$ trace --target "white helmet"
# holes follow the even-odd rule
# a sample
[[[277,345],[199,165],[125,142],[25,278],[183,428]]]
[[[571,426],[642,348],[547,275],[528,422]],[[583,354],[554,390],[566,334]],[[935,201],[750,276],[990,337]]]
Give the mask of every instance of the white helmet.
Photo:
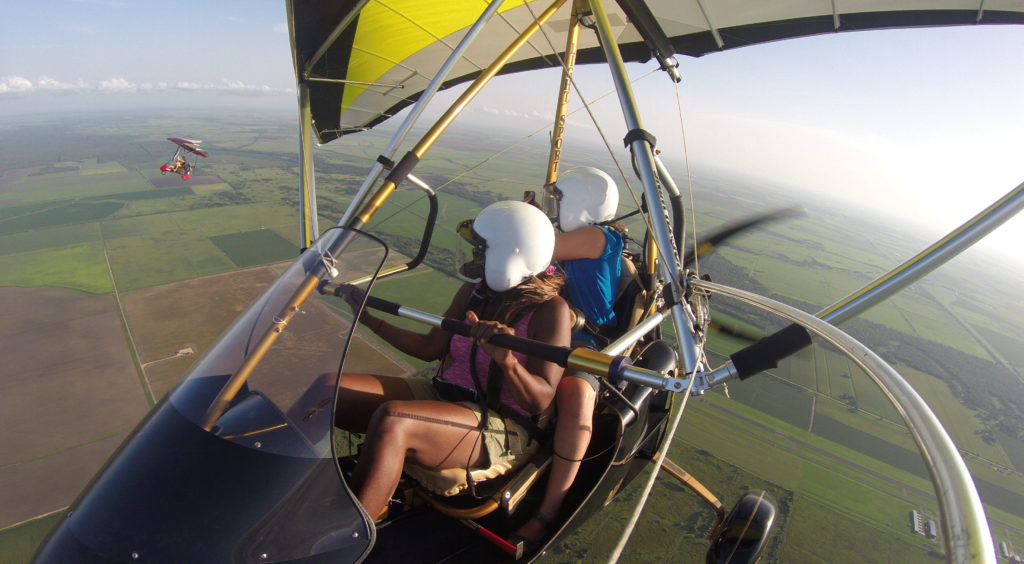
[[[584,226],[604,222],[614,217],[618,204],[618,191],[614,181],[609,175],[598,169],[590,167],[578,167],[566,171],[558,180],[556,184],[558,190],[559,206],[558,218],[561,229],[566,232],[572,231]]]
[[[490,205],[483,209],[472,223],[471,229],[478,245],[484,248],[484,264],[483,275],[489,288],[495,291],[502,292],[515,287],[531,276],[541,273],[548,268],[554,249],[555,234],[550,222],[544,213],[532,205],[514,201],[502,201]]]

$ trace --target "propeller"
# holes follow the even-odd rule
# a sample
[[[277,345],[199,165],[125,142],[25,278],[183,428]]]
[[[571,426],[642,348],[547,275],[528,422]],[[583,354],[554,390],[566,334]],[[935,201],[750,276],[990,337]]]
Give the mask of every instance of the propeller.
[[[713,314],[708,327],[708,331],[715,332],[730,336],[752,343],[757,341],[765,336],[765,332],[750,326],[744,324],[738,323],[731,319],[717,319]]]
[[[769,222],[804,215],[801,207],[787,207],[763,214],[758,215],[728,226],[699,241],[695,247],[688,248],[684,254],[683,267],[688,267],[698,258],[705,256],[726,241],[734,236],[753,228]],[[764,332],[732,319],[717,319],[713,316],[709,325],[709,330],[738,338],[751,343],[755,342],[765,336]]]
[[[697,243],[695,247],[687,248],[683,260],[683,268],[687,267],[697,259],[706,255],[732,237],[752,228],[768,222],[803,215],[802,207],[788,207],[752,217],[746,220],[731,225],[716,232]]]

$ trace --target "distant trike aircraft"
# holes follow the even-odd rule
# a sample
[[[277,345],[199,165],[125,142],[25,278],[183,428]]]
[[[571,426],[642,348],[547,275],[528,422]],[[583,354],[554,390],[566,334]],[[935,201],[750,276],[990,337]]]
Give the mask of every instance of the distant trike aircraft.
[[[176,144],[177,148],[173,156],[160,167],[161,174],[174,173],[180,175],[183,180],[189,180],[192,171],[196,168],[197,157],[193,156],[192,161],[188,161],[188,152],[199,157],[207,158],[208,154],[197,146],[203,141],[177,137],[169,137],[168,140]]]
[[[912,433],[935,486],[945,552],[950,562],[996,562],[992,538],[979,495],[959,451],[926,403],[896,371],[870,350],[837,327],[918,280],[1024,208],[1024,183],[926,250],[814,315],[765,296],[717,284],[689,269],[694,260],[730,236],[788,212],[774,212],[732,225],[703,240],[686,241],[687,211],[683,193],[657,155],[655,134],[644,129],[625,62],[655,59],[674,83],[680,83],[676,54],[695,56],[801,36],[882,28],[1024,23],[1024,5],[1016,1],[900,0],[894,2],[591,0],[524,1],[404,0],[354,1],[285,0],[299,103],[299,211],[302,255],[229,327],[131,435],[57,525],[34,559],[39,564],[74,562],[508,562],[539,560],[647,472],[647,483],[628,524],[610,561],[617,561],[661,470],[693,491],[715,515],[704,561],[754,564],[763,553],[778,513],[767,492],[756,490],[739,497],[732,510],[667,456],[688,398],[754,376],[819,339],[836,348],[883,389]],[[358,448],[361,438],[334,426],[353,409],[341,390],[368,330],[357,323],[366,307],[455,335],[470,336],[471,325],[378,298],[376,281],[416,268],[428,254],[439,210],[437,191],[411,172],[449,125],[496,74],[562,68],[546,175],[535,179],[550,218],[562,198],[557,182],[574,63],[606,63],[621,106],[627,155],[644,192],[633,195],[643,222],[622,257],[620,326],[606,327],[601,349],[560,347],[509,335],[494,335],[491,344],[599,377],[599,392],[587,451],[560,508],[541,538],[530,543],[515,531],[536,516],[556,458],[553,439],[540,437],[536,456],[498,477],[467,465],[392,468],[405,474],[385,513],[367,512],[353,488],[353,469],[370,450]],[[312,146],[379,125],[412,105],[335,226],[319,233]],[[793,323],[736,351],[717,369],[705,348],[713,314],[710,293],[736,299]],[[383,268],[390,252],[373,218],[398,188],[422,191],[429,207],[418,253],[409,263]],[[398,150],[439,89],[473,81],[407,153]],[[353,315],[305,316],[333,298],[343,298],[352,284],[365,288]],[[323,401],[316,408],[292,410],[313,378],[322,383]],[[179,147],[173,160],[198,153],[197,141],[171,138]],[[334,347],[310,347],[306,335],[332,334]],[[487,385],[463,389],[486,409]],[[651,107],[662,126],[667,108]],[[675,560],[698,561],[701,557],[681,554]],[[167,163],[160,170],[186,175]]]

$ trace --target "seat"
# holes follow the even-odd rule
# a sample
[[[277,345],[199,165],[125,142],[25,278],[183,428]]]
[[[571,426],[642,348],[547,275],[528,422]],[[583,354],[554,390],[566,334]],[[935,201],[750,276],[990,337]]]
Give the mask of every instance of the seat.
[[[410,463],[404,467],[405,475],[415,483],[416,496],[444,515],[459,519],[476,519],[489,515],[500,508],[506,516],[511,516],[534,484],[538,482],[549,466],[552,456],[550,446],[536,442],[529,455],[523,454],[528,459],[514,470],[509,469],[495,476],[483,470],[469,470],[474,482],[474,488],[480,497],[472,498],[467,495],[466,470],[463,468],[432,470]]]
[[[587,333],[596,339],[600,349],[604,347],[634,327],[643,317],[647,304],[647,294],[634,261],[624,252],[621,258],[621,266],[619,279],[613,307],[617,321],[616,325],[599,325],[591,323],[584,319],[582,325]],[[579,312],[574,310],[575,315],[582,316]]]
[[[460,494],[468,489],[466,468],[431,469],[412,463],[407,463],[404,469],[405,473],[435,494],[448,497]],[[474,484],[498,478],[506,474],[513,469],[525,465],[540,449],[540,441],[533,441],[531,445],[521,454],[509,460],[504,460],[487,468],[470,468],[468,474]]]

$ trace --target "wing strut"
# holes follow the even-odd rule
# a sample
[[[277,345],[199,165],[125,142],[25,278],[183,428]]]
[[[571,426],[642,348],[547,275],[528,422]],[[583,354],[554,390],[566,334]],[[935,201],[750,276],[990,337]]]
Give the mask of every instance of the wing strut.
[[[661,274],[668,283],[673,326],[677,339],[677,349],[684,374],[693,375],[701,365],[698,347],[694,333],[693,313],[684,302],[680,285],[681,279],[681,270],[671,230],[667,219],[663,193],[657,181],[657,167],[654,155],[653,137],[643,129],[637,105],[627,74],[624,63],[601,0],[590,0],[591,7],[600,41],[619,99],[628,132],[625,138],[633,156],[638,175],[641,179],[647,201],[652,208],[650,216],[650,228],[654,234],[654,243],[660,256],[659,263]],[[615,562],[623,550],[643,506],[642,500],[637,506],[610,560]],[[678,425],[695,378],[689,378],[689,383],[681,405],[673,418],[664,440],[670,443]],[[641,499],[645,500],[652,488],[666,453],[662,451],[655,459],[655,467],[648,479]]]
[[[805,328],[824,338],[865,371],[882,390],[906,423],[922,455],[929,472],[939,503],[943,541],[949,562],[994,562],[994,546],[984,510],[969,472],[957,448],[925,401],[917,393],[894,369],[867,347],[827,322],[801,310],[753,293],[701,280],[693,280],[692,285],[697,288],[732,297],[757,306],[798,323],[790,326]]]
[[[521,33],[469,86],[410,151],[401,159],[372,198],[368,199],[356,215],[352,217],[346,212],[349,222],[344,225],[357,229],[367,224],[383,203],[387,200],[407,174],[411,171],[422,157],[469,103],[482,89],[505,65],[512,57],[567,0],[554,0],[555,1],[531,23]],[[350,205],[349,212],[354,208]]]
[[[721,49],[725,46],[718,29],[712,21],[708,12],[702,0],[695,0],[708,26],[709,30],[713,37],[719,49]]]
[[[486,9],[457,45],[425,89],[401,125],[389,141],[381,156],[388,160],[392,159],[397,148],[405,139],[452,69],[484,27],[487,22],[500,7],[503,0],[492,0]],[[379,158],[374,165],[337,225],[347,225],[364,203],[371,189],[386,168]]]
[[[304,69],[302,69],[302,77],[308,79],[311,75],[314,67],[338,38],[356,18],[356,17],[370,0],[358,0],[357,4],[351,10],[338,24],[324,42],[306,64]],[[291,6],[291,2],[287,5]]]
[[[313,154],[313,128],[310,105],[309,88],[306,84],[298,82],[299,126],[299,160],[300,164],[299,187],[299,241],[301,250],[307,249],[319,235]]]
[[[648,6],[644,0],[617,0],[617,2],[644,40],[650,50],[652,55],[659,63],[661,70],[667,72],[673,81],[678,83],[682,80],[678,70],[679,63],[674,56],[674,47]]]
[[[846,297],[819,312],[814,316],[834,325],[843,323],[872,307],[928,274],[984,237],[1024,208],[1024,182],[1007,194],[923,251]],[[737,370],[734,363],[730,362],[707,375],[707,383],[705,389],[717,386],[736,378],[745,378],[755,375],[751,373],[744,374]]]
[[[555,117],[544,188],[545,194],[542,208],[550,217],[554,217],[555,203],[554,187],[558,177],[562,149],[563,145],[568,103],[573,74],[575,67],[581,25],[580,20],[581,14],[585,8],[585,0],[574,0],[567,37],[559,91],[555,111]]]

